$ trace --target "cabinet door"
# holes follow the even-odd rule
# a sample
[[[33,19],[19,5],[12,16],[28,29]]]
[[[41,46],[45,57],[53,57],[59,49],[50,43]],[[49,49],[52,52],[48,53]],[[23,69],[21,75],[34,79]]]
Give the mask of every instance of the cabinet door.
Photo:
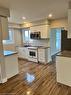
[[[41,38],[49,38],[49,34],[50,30],[49,32],[49,26],[47,25],[42,25],[41,28]]]
[[[1,21],[1,26],[3,38],[3,40],[7,40],[9,36],[8,33],[8,19],[4,17],[0,17]]]
[[[45,59],[45,49],[38,49],[38,61],[43,63],[43,62],[47,61]]]
[[[7,78],[10,78],[14,76],[19,73],[18,68],[18,63],[17,54],[12,55],[7,57],[5,57],[5,66]]]
[[[69,9],[68,12],[68,38],[71,38],[71,9]]]
[[[71,73],[71,58],[68,57],[56,56],[56,70],[57,74],[56,72],[57,76],[57,82],[70,86],[71,86],[71,75],[70,77]],[[68,64],[67,65],[67,63],[68,63]]]
[[[28,58],[28,49],[24,47],[19,47],[18,50],[18,57],[26,59]]]
[[[23,48],[20,48],[19,46],[18,51],[18,57],[23,58],[24,58],[24,53],[23,55],[24,51],[23,53]]]
[[[28,48],[25,48],[24,46],[24,58],[27,59],[28,59]]]

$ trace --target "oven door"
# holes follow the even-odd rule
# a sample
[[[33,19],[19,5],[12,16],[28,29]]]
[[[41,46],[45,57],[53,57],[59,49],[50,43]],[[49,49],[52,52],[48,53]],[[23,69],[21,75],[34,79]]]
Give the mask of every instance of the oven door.
[[[30,35],[30,39],[34,39],[35,37],[34,33],[31,33]]]
[[[32,50],[30,48],[28,54],[29,52],[29,58],[37,58],[37,50]]]

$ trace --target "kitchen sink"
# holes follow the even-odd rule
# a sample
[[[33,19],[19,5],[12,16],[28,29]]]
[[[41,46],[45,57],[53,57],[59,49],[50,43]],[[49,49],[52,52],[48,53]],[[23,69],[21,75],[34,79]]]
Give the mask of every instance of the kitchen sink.
[[[24,45],[24,47],[31,47],[31,45]]]

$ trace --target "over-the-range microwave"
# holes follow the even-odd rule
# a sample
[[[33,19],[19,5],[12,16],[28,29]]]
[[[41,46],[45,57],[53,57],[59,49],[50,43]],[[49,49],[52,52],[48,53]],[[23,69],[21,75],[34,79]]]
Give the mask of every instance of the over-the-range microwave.
[[[30,38],[33,39],[40,39],[41,37],[41,33],[39,32],[31,32],[30,34]]]

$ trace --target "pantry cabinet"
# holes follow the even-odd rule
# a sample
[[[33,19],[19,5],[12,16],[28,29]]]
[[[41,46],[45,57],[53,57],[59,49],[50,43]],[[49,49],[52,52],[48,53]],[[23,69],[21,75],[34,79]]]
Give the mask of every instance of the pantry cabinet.
[[[0,17],[0,26],[2,34],[2,40],[7,40],[9,38],[8,31],[8,21],[7,17]]]
[[[30,32],[40,32],[42,40],[43,39],[51,38],[50,37],[50,30],[49,25],[40,25],[36,26],[30,27]]]

